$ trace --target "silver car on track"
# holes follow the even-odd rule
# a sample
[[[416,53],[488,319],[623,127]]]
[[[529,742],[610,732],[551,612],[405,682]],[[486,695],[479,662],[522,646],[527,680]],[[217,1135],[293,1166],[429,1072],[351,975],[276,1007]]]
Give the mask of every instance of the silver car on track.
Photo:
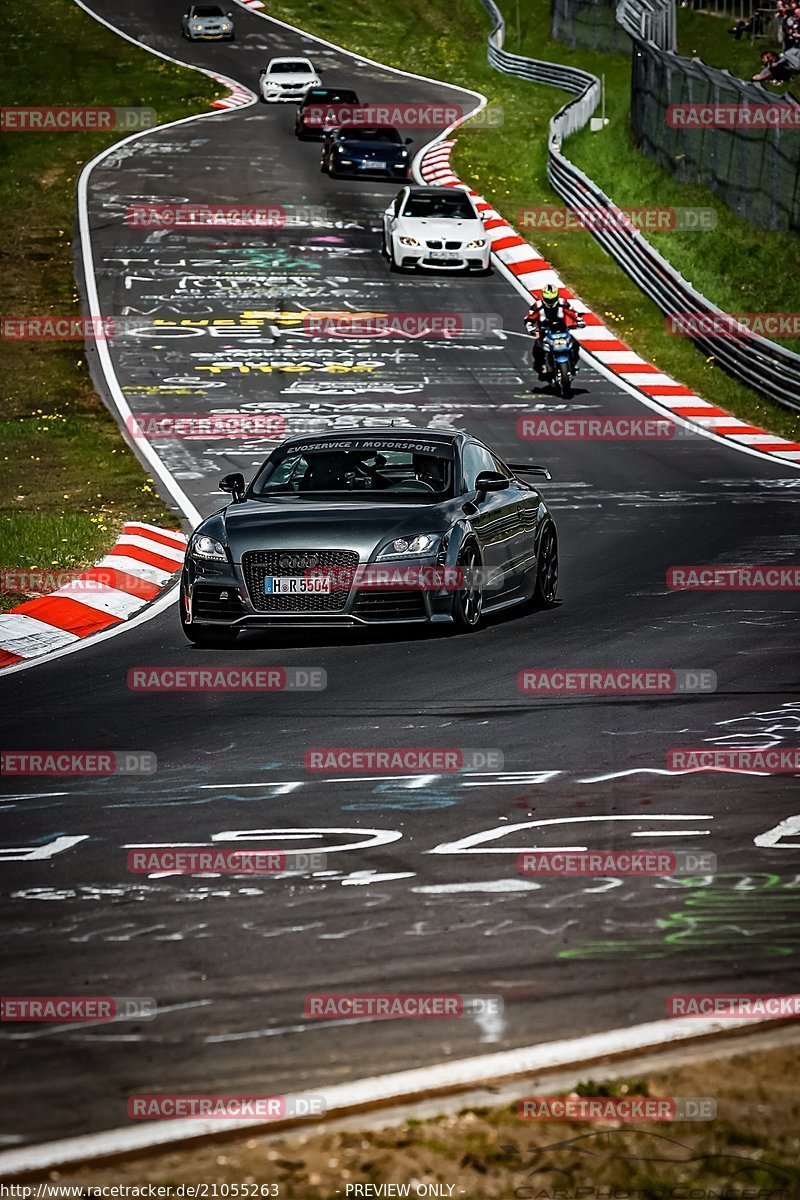
[[[190,5],[182,19],[182,32],[184,37],[191,41],[216,40],[234,40],[235,31],[232,13],[225,11],[220,5],[208,4]]]

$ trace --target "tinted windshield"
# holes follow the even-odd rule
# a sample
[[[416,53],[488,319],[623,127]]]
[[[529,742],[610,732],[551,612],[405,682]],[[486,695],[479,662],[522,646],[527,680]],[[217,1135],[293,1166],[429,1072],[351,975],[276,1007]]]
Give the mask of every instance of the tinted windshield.
[[[218,6],[196,6],[193,10],[193,15],[196,17],[221,17],[225,15],[223,9]]]
[[[406,495],[418,501],[436,501],[453,497],[453,452],[450,446],[420,442],[413,448],[390,442],[371,442],[358,449],[315,447],[291,447],[267,461],[254,481],[251,494],[255,496],[322,493],[355,498],[381,495],[402,497]]]
[[[269,74],[290,73],[302,73],[306,74],[311,73],[312,69],[307,63],[301,62],[284,62],[272,64],[269,68]]]
[[[348,141],[367,142],[388,142],[396,144],[402,144],[402,139],[398,131],[392,128],[356,128],[345,129],[344,135]]]
[[[427,195],[423,193],[410,193],[407,199],[401,215],[414,217],[437,218],[475,219],[476,215],[466,194],[458,189],[445,195]]]
[[[319,103],[357,104],[358,100],[355,92],[346,90],[340,90],[321,88],[313,88],[307,93],[304,105]]]

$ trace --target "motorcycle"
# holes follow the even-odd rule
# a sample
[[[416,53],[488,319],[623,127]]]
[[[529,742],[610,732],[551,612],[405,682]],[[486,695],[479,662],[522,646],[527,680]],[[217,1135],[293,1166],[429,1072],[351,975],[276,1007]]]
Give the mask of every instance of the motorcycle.
[[[554,385],[562,398],[569,399],[572,393],[571,383],[575,373],[573,365],[573,336],[564,324],[546,327],[542,333],[543,370],[548,383]]]

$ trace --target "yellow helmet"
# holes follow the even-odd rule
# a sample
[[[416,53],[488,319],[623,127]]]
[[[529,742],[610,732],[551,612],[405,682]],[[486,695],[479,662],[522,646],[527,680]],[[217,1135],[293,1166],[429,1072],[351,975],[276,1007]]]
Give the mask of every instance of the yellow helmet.
[[[542,299],[546,302],[552,302],[557,300],[559,295],[558,288],[555,282],[549,282],[542,288]]]

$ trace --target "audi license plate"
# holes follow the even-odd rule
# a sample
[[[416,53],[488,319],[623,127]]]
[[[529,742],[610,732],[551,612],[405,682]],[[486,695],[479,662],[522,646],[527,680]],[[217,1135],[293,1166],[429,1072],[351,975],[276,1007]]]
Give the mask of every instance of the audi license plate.
[[[329,575],[310,575],[303,576],[265,577],[264,584],[265,595],[283,594],[308,595],[331,593],[331,580]]]

